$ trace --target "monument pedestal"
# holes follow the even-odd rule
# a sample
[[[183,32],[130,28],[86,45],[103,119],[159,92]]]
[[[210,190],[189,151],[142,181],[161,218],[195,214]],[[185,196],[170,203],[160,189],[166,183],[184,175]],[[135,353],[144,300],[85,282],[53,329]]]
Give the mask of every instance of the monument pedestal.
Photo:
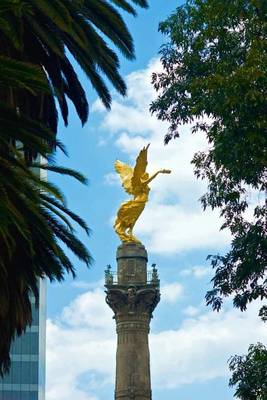
[[[150,369],[149,349],[148,338],[150,321],[152,317],[152,313],[160,299],[159,282],[157,271],[154,266],[153,270],[149,276],[147,270],[147,252],[143,245],[135,243],[124,243],[117,248],[117,276],[111,272],[109,267],[106,273],[106,300],[108,305],[112,308],[116,322],[117,332],[116,378],[115,400],[152,400],[151,390]]]

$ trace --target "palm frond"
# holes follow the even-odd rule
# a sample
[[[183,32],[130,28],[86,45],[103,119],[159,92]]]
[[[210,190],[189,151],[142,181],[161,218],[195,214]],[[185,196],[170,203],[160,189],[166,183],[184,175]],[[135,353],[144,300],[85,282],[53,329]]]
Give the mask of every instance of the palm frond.
[[[42,93],[50,93],[51,91],[46,77],[43,70],[39,66],[23,62],[0,55],[0,86],[18,89],[24,89],[28,91],[33,94]]]
[[[67,175],[72,177],[84,184],[86,184],[88,183],[87,179],[84,175],[77,171],[69,168],[61,167],[54,165],[39,163],[36,162],[32,164],[32,168],[37,168],[47,170],[54,172],[59,173],[63,175]]]
[[[123,19],[119,13],[112,5],[107,2],[103,0],[85,0],[82,10],[82,14],[97,28],[105,34],[120,50],[125,57],[129,59],[134,59],[134,52],[133,41],[126,24]]]

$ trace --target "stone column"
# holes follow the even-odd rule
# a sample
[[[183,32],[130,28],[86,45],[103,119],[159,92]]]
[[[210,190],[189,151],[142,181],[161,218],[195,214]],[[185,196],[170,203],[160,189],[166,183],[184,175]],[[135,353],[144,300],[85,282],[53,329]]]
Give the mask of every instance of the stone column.
[[[111,274],[106,276],[107,302],[114,312],[114,317],[116,321],[117,333],[116,378],[115,400],[152,400],[151,390],[149,348],[148,342],[149,326],[153,311],[160,299],[159,286],[156,270],[154,268],[154,274],[148,281],[147,272],[147,253],[143,245],[134,243],[123,243],[117,250],[118,279],[115,282]]]

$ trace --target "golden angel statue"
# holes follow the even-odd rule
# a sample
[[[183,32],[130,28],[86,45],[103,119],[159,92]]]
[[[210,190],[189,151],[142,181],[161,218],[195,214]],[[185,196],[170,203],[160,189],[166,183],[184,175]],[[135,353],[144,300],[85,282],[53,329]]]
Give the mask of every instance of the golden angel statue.
[[[123,187],[128,194],[133,195],[133,199],[122,203],[118,211],[114,226],[115,231],[123,242],[132,242],[141,243],[133,234],[134,225],[144,209],[147,201],[150,189],[148,185],[159,173],[168,174],[172,172],[170,170],[162,169],[150,176],[146,171],[147,163],[147,153],[149,145],[141,150],[136,160],[136,164],[134,168],[118,160],[115,161],[115,170],[120,175]]]

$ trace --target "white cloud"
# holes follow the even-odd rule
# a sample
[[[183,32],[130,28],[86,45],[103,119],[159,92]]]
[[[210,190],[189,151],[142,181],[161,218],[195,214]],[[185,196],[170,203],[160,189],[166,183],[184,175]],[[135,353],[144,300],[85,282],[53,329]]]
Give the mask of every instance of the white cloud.
[[[105,302],[103,288],[98,287],[79,296],[64,310],[61,316],[54,320],[48,320],[47,327],[47,400],[56,400],[60,399],[69,400],[97,400],[93,392],[101,387],[109,387],[111,394],[114,386],[115,372],[115,361],[116,341],[115,326],[111,311]],[[190,317],[184,319],[179,329],[173,330],[163,330],[159,333],[150,335],[152,376],[153,387],[159,387],[163,389],[174,388],[184,384],[211,380],[215,378],[224,377],[228,375],[227,359],[232,355],[246,353],[249,344],[258,341],[267,342],[267,329],[257,316],[256,303],[245,314],[235,310],[230,310],[219,313],[205,312],[200,308],[197,315],[197,309],[191,306],[187,307],[185,314]],[[176,288],[176,300],[181,294],[182,290],[178,283],[164,285],[170,287]],[[164,326],[164,320],[159,322]],[[174,301],[173,297],[168,301]]]
[[[130,74],[126,78],[128,86],[128,99],[117,98],[113,103],[112,111],[108,113],[96,101],[93,110],[103,114],[102,130],[112,134],[112,140],[120,150],[125,153],[125,157],[122,161],[134,164],[135,158],[142,147],[150,142],[148,170],[151,173],[162,168],[172,169],[171,175],[159,175],[151,184],[150,200],[136,227],[136,233],[146,245],[149,251],[161,253],[177,253],[202,248],[221,248],[229,244],[229,233],[219,231],[220,225],[218,214],[210,210],[203,212],[198,200],[206,190],[205,182],[197,180],[194,175],[191,161],[195,152],[209,148],[203,133],[191,134],[189,125],[182,126],[180,138],[172,141],[166,147],[163,142],[164,135],[167,131],[168,125],[150,114],[149,106],[156,94],[151,84],[151,73],[162,69],[158,59],[154,59],[149,64],[147,68]],[[114,183],[114,175],[110,174],[104,178],[107,183]]]
[[[115,325],[112,319],[112,312],[105,303],[105,296],[103,287],[98,287],[79,296],[64,309],[61,315],[57,320],[47,320],[47,387],[46,400],[56,400],[60,399],[69,400],[98,400],[92,393],[80,388],[79,381],[82,375],[88,373],[87,381],[91,380],[100,387],[105,384],[113,382],[115,363],[116,340],[115,335]],[[96,378],[96,373],[101,374],[101,377]]]
[[[108,113],[104,121],[102,126],[109,129],[111,133],[115,133],[119,130],[127,129],[127,131],[131,130],[136,134],[146,135],[147,131],[154,129],[155,125],[154,119],[147,119],[145,114],[141,110],[118,102],[119,101],[114,100],[112,104],[112,111]]]
[[[155,253],[162,253],[166,254],[191,250],[195,247],[199,249],[209,247],[215,248],[228,244],[228,236],[226,232],[218,233],[220,225],[215,213],[211,211],[204,213],[191,210],[186,211],[182,206],[176,204],[170,205],[152,203],[148,205],[145,211],[141,216],[136,226],[137,235],[141,235],[149,250]]]
[[[93,329],[97,329],[101,328],[102,333],[104,328],[110,331],[111,325],[111,318],[112,314],[110,309],[106,305],[104,308],[103,299],[103,287],[98,287],[92,291],[88,291],[85,293],[79,296],[67,307],[63,309],[62,316],[62,321],[66,323],[71,326],[87,326]]]
[[[111,186],[115,185],[119,185],[120,183],[119,177],[118,174],[112,172],[110,173],[109,173],[104,176],[104,180],[106,184]]]
[[[200,313],[200,309],[197,307],[189,305],[190,306],[188,306],[183,310],[183,314],[189,317],[194,317]]]
[[[75,280],[72,282],[72,286],[79,289],[93,289],[104,285],[104,279],[102,279],[96,282],[89,282],[85,281]]]
[[[184,294],[184,290],[183,286],[179,283],[178,282],[174,282],[172,283],[166,284],[161,287],[161,300],[166,303],[173,304],[177,302],[183,295]]]
[[[189,384],[195,382],[204,382],[215,378],[224,377],[228,375],[227,361],[231,355],[247,353],[248,344],[260,341],[266,344],[267,336],[266,327],[257,316],[256,306],[252,306],[245,314],[235,310],[222,312],[218,314],[213,312],[204,313],[197,317],[189,319],[184,321],[180,329],[174,330],[164,331],[158,334],[151,335],[151,352],[152,374],[154,385],[163,388],[174,388],[184,384]]]
[[[193,266],[193,267],[185,269],[183,269],[180,273],[181,276],[193,276],[198,279],[200,279],[204,277],[211,276],[212,274],[212,268],[209,266]]]

